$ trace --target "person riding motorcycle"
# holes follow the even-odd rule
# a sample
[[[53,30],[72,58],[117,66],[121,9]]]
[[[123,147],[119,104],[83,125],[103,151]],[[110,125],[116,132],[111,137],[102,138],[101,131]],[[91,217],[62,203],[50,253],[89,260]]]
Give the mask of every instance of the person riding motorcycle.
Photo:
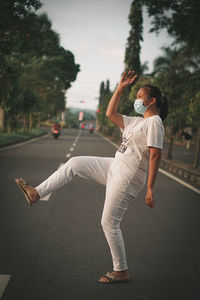
[[[54,122],[53,127],[52,125],[51,131],[54,137],[55,137],[55,134],[57,138],[61,133],[61,127],[59,123],[60,122],[55,121],[57,122]]]
[[[93,124],[91,122],[89,125],[89,129],[90,133],[93,133],[94,129]]]

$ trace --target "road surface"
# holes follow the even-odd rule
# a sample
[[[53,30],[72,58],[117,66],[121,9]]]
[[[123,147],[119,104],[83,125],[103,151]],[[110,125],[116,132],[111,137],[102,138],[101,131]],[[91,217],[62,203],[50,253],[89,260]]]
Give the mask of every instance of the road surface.
[[[0,210],[0,299],[5,300],[95,300],[105,299],[148,300],[199,299],[200,295],[200,198],[198,194],[159,172],[155,186],[155,195],[156,207],[150,208],[144,204],[145,188],[141,193],[130,205],[121,225],[124,236],[131,279],[128,283],[109,285],[99,283],[97,279],[108,271],[112,271],[111,256],[100,223],[104,202],[105,188],[99,184],[82,179],[76,178],[67,185],[54,192],[47,198],[38,202],[31,209],[14,181],[14,177],[23,177],[34,186],[38,185],[72,156],[86,155],[103,156],[114,156],[116,148],[97,134],[90,135],[87,130],[65,129],[59,139],[55,140],[50,136],[40,138],[28,143],[2,151],[0,151],[0,189],[1,193]]]

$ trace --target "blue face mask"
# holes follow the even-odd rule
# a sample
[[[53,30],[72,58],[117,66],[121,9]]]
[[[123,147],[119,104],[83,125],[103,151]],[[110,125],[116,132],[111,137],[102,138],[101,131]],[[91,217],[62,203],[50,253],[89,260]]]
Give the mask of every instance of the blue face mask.
[[[144,115],[144,114],[150,105],[146,106],[143,105],[143,99],[136,99],[134,102],[134,108],[137,113],[140,114]],[[147,100],[146,98],[145,100]]]

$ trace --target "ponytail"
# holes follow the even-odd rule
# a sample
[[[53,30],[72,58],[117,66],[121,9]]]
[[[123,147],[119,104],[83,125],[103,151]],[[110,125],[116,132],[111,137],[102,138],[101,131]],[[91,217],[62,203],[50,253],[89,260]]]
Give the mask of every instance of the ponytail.
[[[162,92],[162,103],[159,110],[159,114],[162,120],[163,122],[164,120],[167,116],[168,112],[168,100],[164,94]]]
[[[156,98],[156,106],[159,112],[160,118],[161,118],[163,122],[164,120],[167,116],[168,112],[168,101],[166,97],[161,91],[158,87],[149,84],[145,85],[144,85],[140,88],[145,88],[147,90],[149,98],[154,97]]]

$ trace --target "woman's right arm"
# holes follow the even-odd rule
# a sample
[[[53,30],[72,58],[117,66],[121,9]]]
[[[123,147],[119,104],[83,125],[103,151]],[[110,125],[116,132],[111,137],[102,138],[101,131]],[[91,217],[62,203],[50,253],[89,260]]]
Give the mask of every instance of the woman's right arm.
[[[106,112],[106,116],[111,120],[111,122],[123,129],[124,129],[124,127],[123,118],[121,114],[117,112],[121,95],[122,95],[124,89],[131,84],[136,80],[137,75],[134,75],[134,71],[129,71],[128,73],[126,72],[123,74],[118,86],[113,95],[110,101]]]

